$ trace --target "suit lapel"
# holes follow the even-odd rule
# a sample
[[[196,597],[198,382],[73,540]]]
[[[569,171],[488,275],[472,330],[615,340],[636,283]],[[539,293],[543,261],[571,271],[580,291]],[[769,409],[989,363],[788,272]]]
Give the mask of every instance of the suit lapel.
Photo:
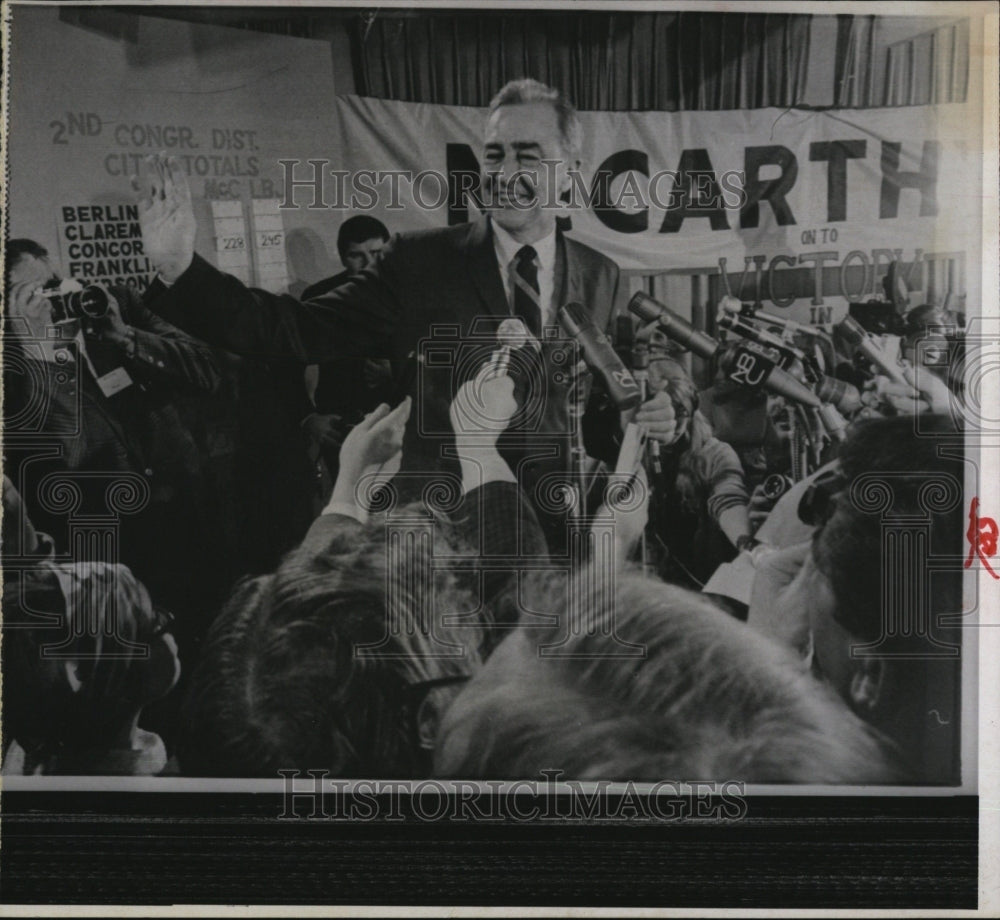
[[[470,224],[465,246],[468,268],[473,283],[485,307],[493,314],[499,316],[509,316],[511,311],[507,300],[496,257],[488,219],[484,217]]]

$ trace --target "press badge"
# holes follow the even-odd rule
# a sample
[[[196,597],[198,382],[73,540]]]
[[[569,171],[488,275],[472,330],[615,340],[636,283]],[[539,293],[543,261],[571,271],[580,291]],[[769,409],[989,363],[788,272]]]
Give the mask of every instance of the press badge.
[[[111,371],[96,379],[101,390],[106,397],[110,397],[125,389],[133,383],[132,379],[124,367],[119,366]]]

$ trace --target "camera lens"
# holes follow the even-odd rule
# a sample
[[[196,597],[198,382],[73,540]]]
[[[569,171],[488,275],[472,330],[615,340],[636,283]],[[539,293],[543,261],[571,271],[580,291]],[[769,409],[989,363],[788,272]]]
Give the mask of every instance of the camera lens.
[[[793,484],[790,478],[781,474],[770,474],[764,481],[762,485],[762,490],[765,496],[769,499],[775,501],[781,497]]]
[[[100,319],[107,315],[109,308],[109,297],[103,289],[92,285],[85,287],[82,291],[72,292],[66,296],[67,313],[74,317],[80,318],[87,317],[93,319]]]

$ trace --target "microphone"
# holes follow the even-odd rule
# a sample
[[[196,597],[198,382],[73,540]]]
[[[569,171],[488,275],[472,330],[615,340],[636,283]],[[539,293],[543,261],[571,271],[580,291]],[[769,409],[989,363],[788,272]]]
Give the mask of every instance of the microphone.
[[[500,324],[497,330],[497,340],[500,346],[492,355],[490,359],[490,365],[499,374],[505,373],[509,365],[511,353],[525,346],[530,341],[536,349],[540,349],[540,343],[530,333],[522,320],[516,317],[507,317]]]
[[[901,368],[892,362],[884,353],[876,341],[869,335],[861,324],[851,316],[847,316],[837,327],[845,341],[855,351],[860,351],[870,362],[874,364],[888,377],[895,383],[909,385],[904,376]]]
[[[719,348],[719,343],[708,335],[696,329],[687,321],[645,293],[639,291],[629,300],[628,309],[645,323],[657,322],[664,334],[704,359],[710,359]]]
[[[811,408],[820,408],[822,404],[816,394],[793,376],[780,368],[764,349],[752,342],[743,342],[722,358],[721,366],[730,380],[736,383],[753,388],[760,387],[785,398]]]
[[[821,401],[832,404],[840,411],[850,414],[860,409],[862,404],[860,394],[857,388],[848,382],[829,376],[822,376],[815,385],[815,392]]]
[[[570,302],[559,309],[558,314],[559,321],[566,333],[574,339],[580,348],[584,360],[590,369],[602,379],[615,406],[620,412],[636,408],[642,400],[638,384],[623,363],[607,338],[594,324],[586,314],[582,305],[577,302]]]
[[[530,335],[522,319],[515,317],[507,317],[500,324],[497,330],[497,339],[501,346],[515,350],[526,345]]]
[[[730,380],[738,384],[751,387],[760,387],[812,408],[819,408],[821,402],[810,389],[778,366],[777,361],[768,356],[767,349],[752,342],[743,342],[723,360],[722,366]],[[705,359],[712,359],[721,346],[717,341],[694,327],[667,307],[642,292],[637,292],[630,301],[627,308],[645,322],[657,322],[665,334]]]

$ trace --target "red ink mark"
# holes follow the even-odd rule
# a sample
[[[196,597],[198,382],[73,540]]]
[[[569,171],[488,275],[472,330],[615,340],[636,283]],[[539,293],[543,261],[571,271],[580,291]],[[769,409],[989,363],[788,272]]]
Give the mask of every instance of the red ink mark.
[[[998,547],[998,537],[1000,537],[1000,529],[993,518],[978,517],[978,497],[973,497],[970,507],[969,518],[969,525],[966,536],[970,544],[969,555],[965,563],[965,568],[969,567],[977,555],[985,568],[994,579],[1000,580],[1000,576],[993,571],[987,559],[996,555]]]

